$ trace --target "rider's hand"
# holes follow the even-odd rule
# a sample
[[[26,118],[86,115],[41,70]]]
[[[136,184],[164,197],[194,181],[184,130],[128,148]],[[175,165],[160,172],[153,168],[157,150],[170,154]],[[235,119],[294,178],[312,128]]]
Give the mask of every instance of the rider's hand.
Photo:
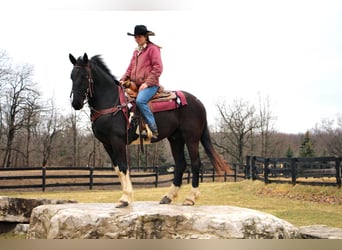
[[[148,87],[149,86],[145,83],[141,84],[141,86],[139,87],[139,91],[140,91]]]

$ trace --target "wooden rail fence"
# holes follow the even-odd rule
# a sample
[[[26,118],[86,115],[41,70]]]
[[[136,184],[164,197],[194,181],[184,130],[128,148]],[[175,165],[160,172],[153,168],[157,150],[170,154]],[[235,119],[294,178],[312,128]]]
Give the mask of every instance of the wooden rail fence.
[[[246,156],[246,164],[231,163],[233,174],[218,175],[213,168],[204,165],[200,174],[200,182],[209,181],[236,181],[243,179],[261,180],[267,183],[290,183],[293,185],[299,184],[320,185],[329,185],[341,187],[341,163],[342,157],[325,157],[303,158],[267,158],[255,156]],[[0,168],[0,190],[19,189],[34,189],[38,188],[44,191],[48,188],[63,187],[88,187],[91,191],[94,187],[115,186],[120,186],[119,180],[112,168],[76,167],[31,167],[29,168]],[[139,187],[148,186],[158,187],[172,183],[173,177],[173,165],[166,166],[131,168],[131,174],[132,184]],[[191,178],[191,172],[188,167],[183,180],[190,184]],[[323,181],[324,178],[328,179]]]
[[[39,188],[44,192],[47,188],[64,187],[88,187],[91,191],[94,187],[105,186],[119,186],[120,182],[113,168],[75,167],[31,167],[27,168],[4,168],[0,169],[0,190],[17,189],[34,189]],[[131,168],[131,178],[133,186],[152,186],[156,187],[172,183],[174,171],[172,165],[166,166]],[[246,178],[245,167],[242,165],[233,164],[234,168],[234,174],[230,175],[226,173],[218,176],[213,168],[200,172],[200,181],[204,182],[206,178],[207,180],[215,182],[219,178],[224,181],[232,180],[236,181],[240,178]],[[189,184],[191,180],[191,171],[188,169],[184,175],[183,179]]]
[[[301,158],[267,158],[255,156],[246,156],[246,172],[251,174],[247,174],[247,178],[252,178],[252,180],[263,180],[266,184],[271,183],[282,183],[282,182],[295,184],[324,185],[335,185],[340,188],[341,186],[341,163],[342,157],[323,157]],[[321,181],[325,178],[329,178],[329,180],[335,179],[335,181]],[[316,179],[312,181],[306,181],[310,177]]]

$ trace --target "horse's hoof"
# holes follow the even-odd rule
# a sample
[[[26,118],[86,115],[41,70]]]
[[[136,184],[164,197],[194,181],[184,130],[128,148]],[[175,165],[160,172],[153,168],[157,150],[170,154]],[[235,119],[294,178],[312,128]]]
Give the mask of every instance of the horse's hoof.
[[[173,201],[171,199],[166,196],[164,196],[162,200],[161,199],[160,204],[169,204]]]
[[[182,205],[185,206],[194,206],[195,202],[192,200],[187,198],[187,200],[186,198]]]
[[[116,203],[115,207],[117,208],[121,208],[126,207],[130,204],[126,201],[118,201],[120,202]]]

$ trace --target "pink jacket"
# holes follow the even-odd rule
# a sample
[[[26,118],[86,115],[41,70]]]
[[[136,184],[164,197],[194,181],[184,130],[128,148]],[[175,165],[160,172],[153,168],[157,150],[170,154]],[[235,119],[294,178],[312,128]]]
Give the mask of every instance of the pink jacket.
[[[152,86],[156,85],[159,86],[159,78],[163,70],[163,65],[162,65],[160,49],[158,46],[152,43],[148,43],[147,47],[143,49],[139,56],[137,50],[135,50],[132,57],[129,65],[125,73],[120,80],[127,80],[127,78],[136,83],[138,87],[145,82],[148,86]]]

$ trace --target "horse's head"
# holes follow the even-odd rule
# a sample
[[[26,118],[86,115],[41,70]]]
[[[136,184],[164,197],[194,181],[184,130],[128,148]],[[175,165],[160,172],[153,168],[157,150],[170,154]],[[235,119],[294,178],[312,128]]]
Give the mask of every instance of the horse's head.
[[[71,62],[74,66],[71,73],[72,84],[72,88],[70,98],[71,96],[71,102],[72,106],[75,110],[79,110],[83,108],[84,102],[87,96],[92,79],[91,75],[91,71],[87,54],[85,53],[82,58],[81,56],[76,60],[74,56],[71,54],[69,54],[69,58]]]

